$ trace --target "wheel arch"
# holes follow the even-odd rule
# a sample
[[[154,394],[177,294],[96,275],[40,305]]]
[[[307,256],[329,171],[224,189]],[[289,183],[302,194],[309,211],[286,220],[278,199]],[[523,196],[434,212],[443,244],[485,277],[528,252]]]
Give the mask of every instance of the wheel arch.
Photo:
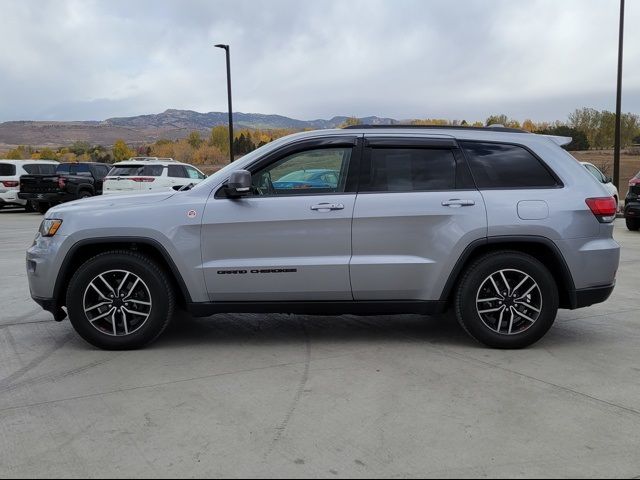
[[[157,241],[149,238],[127,237],[95,239],[80,241],[72,246],[66,255],[59,270],[54,287],[54,297],[57,307],[66,306],[66,290],[75,271],[87,260],[101,253],[116,249],[127,250],[144,254],[157,263],[169,276],[179,304],[184,307],[192,301],[187,287],[177,267],[164,247]]]
[[[561,252],[554,242],[545,237],[531,236],[499,236],[475,241],[466,248],[450,274],[445,286],[440,300],[450,305],[453,300],[456,288],[466,269],[470,265],[478,258],[485,254],[503,250],[518,251],[532,256],[543,263],[553,276],[557,285],[560,303],[560,308],[577,309],[577,303],[575,286],[571,272]]]

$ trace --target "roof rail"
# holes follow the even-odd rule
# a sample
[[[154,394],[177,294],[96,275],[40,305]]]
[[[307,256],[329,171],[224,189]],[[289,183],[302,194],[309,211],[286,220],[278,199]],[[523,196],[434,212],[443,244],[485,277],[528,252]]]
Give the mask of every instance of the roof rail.
[[[127,160],[130,161],[155,161],[174,162],[176,161],[172,158],[164,157],[145,157],[142,156],[138,157],[132,157]]]
[[[477,130],[492,131],[516,133],[532,133],[525,130],[494,125],[487,127],[461,126],[445,125],[423,125],[401,124],[393,124],[391,125],[354,125],[343,127],[343,129],[445,129],[468,130]]]

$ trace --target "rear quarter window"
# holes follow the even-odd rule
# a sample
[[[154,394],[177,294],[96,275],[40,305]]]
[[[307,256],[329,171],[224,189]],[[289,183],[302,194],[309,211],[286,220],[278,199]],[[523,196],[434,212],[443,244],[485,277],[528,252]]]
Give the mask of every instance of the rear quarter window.
[[[464,151],[477,186],[481,189],[520,188],[553,188],[561,185],[560,183],[543,163],[526,148],[517,145],[483,142],[471,142],[463,141],[459,143]]]

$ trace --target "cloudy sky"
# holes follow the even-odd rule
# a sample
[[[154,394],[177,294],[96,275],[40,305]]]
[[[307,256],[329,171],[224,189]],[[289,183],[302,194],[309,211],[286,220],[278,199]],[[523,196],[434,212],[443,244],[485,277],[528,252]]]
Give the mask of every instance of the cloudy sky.
[[[172,108],[226,112],[226,74],[223,51],[213,47],[214,42],[231,44],[234,111],[276,113],[304,120],[342,115],[483,120],[491,113],[505,113],[519,120],[529,117],[535,120],[565,119],[570,110],[584,106],[613,110],[615,105],[618,11],[618,0],[456,0],[310,0],[0,0],[1,23],[0,76],[0,120],[101,120],[109,117],[156,113]],[[640,0],[627,1],[623,110],[640,112]]]

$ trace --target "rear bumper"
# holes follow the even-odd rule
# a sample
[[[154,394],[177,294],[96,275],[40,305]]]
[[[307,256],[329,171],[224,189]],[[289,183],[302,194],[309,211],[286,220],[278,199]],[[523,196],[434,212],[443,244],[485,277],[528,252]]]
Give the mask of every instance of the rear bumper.
[[[629,202],[625,204],[624,212],[625,218],[627,218],[640,219],[640,202],[634,201],[629,201]]]
[[[20,199],[30,201],[52,203],[59,203],[64,201],[65,195],[58,193],[25,193],[21,192],[17,195]]]
[[[572,303],[576,306],[573,308],[581,308],[604,302],[609,298],[615,287],[615,282],[614,284],[575,290],[572,296]]]
[[[17,205],[24,206],[27,202],[18,198],[18,190],[7,190],[0,193],[0,205]]]

